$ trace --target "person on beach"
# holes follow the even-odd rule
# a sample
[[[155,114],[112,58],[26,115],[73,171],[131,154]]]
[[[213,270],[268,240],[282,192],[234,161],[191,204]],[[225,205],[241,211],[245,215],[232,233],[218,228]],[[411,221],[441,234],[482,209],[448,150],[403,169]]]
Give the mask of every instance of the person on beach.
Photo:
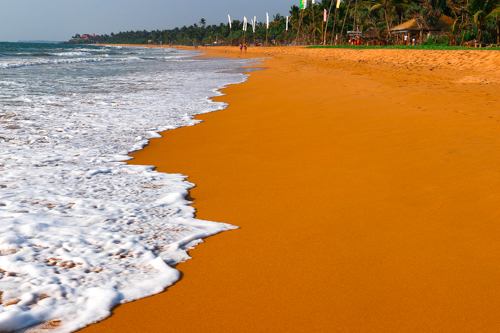
[[[248,52],[247,51],[247,44],[245,43],[243,47],[244,47],[244,53]]]
[[[242,43],[239,44],[240,54],[242,51],[243,46]]]

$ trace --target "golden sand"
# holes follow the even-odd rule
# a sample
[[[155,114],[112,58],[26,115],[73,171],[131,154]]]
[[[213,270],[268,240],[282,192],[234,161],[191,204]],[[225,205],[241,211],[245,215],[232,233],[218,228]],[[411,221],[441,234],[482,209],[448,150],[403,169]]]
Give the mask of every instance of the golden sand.
[[[500,328],[500,148],[499,53],[486,51],[312,50],[297,48],[250,48],[246,55],[233,48],[208,48],[208,55],[266,57],[264,71],[254,72],[246,83],[229,86],[217,100],[229,103],[228,109],[200,116],[204,123],[163,133],[163,139],[156,139],[130,163],[157,165],[159,171],[187,174],[196,187],[191,191],[198,218],[231,223],[242,228],[211,237],[189,253],[195,258],[177,266],[184,277],[164,293],[115,308],[113,316],[82,331],[87,332],[498,332]]]

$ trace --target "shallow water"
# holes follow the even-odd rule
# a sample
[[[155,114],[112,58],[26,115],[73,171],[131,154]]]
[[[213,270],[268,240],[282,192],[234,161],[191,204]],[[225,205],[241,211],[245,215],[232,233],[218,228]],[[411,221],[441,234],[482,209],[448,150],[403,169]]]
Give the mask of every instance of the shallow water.
[[[194,58],[195,52],[182,50],[46,44],[0,43],[0,288],[2,305],[0,309],[0,330],[7,331],[29,327],[51,320],[61,320],[55,331],[69,332],[108,316],[114,305],[160,292],[179,278],[179,272],[169,265],[189,258],[185,250],[201,242],[201,238],[232,228],[232,225],[194,219],[194,209],[184,197],[191,186],[183,175],[158,173],[150,166],[127,165],[128,152],[141,149],[161,131],[197,124],[192,115],[223,109],[225,104],[212,102],[209,97],[221,94],[216,91],[226,85],[243,82],[246,78],[242,73],[233,70],[248,63],[244,60]]]

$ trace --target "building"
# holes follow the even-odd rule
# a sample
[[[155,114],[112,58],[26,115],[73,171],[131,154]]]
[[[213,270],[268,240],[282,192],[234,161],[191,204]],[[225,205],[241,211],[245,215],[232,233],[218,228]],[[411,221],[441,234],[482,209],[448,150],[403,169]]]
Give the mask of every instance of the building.
[[[438,21],[434,26],[430,26],[426,24],[426,23],[416,19],[413,19],[403,23],[390,29],[391,34],[395,34],[398,41],[403,39],[404,36],[408,36],[408,40],[414,38],[421,43],[425,40],[432,36],[436,36],[442,33],[446,29],[450,29],[454,22],[454,19],[443,14]]]

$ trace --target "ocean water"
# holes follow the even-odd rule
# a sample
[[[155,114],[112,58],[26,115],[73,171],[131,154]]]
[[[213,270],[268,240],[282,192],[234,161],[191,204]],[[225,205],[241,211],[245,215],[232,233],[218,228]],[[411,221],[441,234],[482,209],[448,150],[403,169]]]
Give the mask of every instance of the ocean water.
[[[0,331],[37,331],[49,325],[53,332],[70,332],[107,317],[113,306],[160,292],[179,278],[179,272],[170,265],[189,259],[186,250],[201,242],[203,238],[234,227],[227,224],[194,219],[194,210],[184,198],[192,184],[186,182],[184,175],[155,172],[153,166],[127,165],[128,153],[143,148],[150,139],[159,137],[158,132],[196,124],[193,115],[224,109],[226,104],[212,102],[209,98],[220,94],[217,90],[227,85],[244,82],[247,78],[233,69],[248,64],[243,60],[193,58],[196,52],[171,49],[161,49],[43,44],[0,43]]]

